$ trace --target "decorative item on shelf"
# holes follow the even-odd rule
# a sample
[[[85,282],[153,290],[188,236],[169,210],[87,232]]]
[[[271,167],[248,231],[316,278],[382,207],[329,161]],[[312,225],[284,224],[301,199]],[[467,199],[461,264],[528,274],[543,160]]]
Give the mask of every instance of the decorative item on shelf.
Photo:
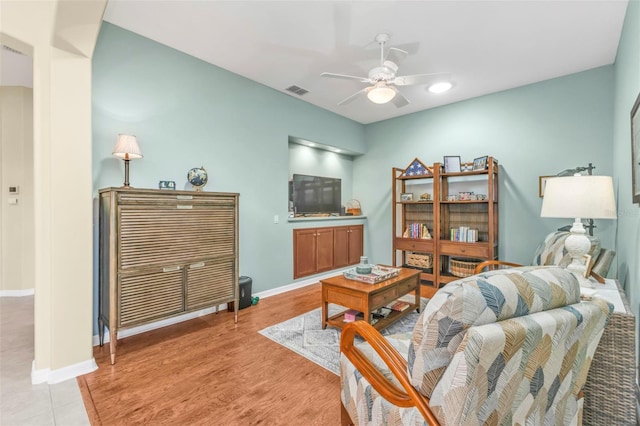
[[[406,262],[408,266],[418,267],[420,268],[427,269],[432,268],[433,264],[433,259],[430,254],[416,253],[407,253]]]
[[[163,189],[174,190],[176,189],[176,186],[175,181],[159,181],[159,189]]]
[[[190,184],[194,187],[197,192],[202,191],[204,186],[208,183],[208,175],[206,171],[202,165],[201,167],[198,167],[190,169],[187,175],[187,179]]]
[[[474,163],[472,162],[463,162],[465,163],[461,163],[461,171],[464,172],[469,172],[476,169],[472,168],[474,167]]]
[[[421,234],[420,238],[423,239],[432,239],[431,233],[429,231],[426,225],[424,224],[423,223],[421,230]]]
[[[136,136],[124,134],[118,134],[117,141],[112,154],[114,156],[123,159],[125,164],[125,175],[123,188],[130,188],[129,175],[129,161],[132,159],[144,158],[139,147]]]
[[[584,278],[587,268],[582,257],[589,252],[591,244],[585,233],[585,228],[580,218],[611,219],[616,219],[616,208],[612,178],[608,176],[573,176],[569,177],[558,177],[547,180],[540,217],[565,218],[576,218],[570,231],[571,235],[565,240],[565,247],[572,260],[567,269],[576,275],[583,286],[590,287],[590,282]]]
[[[372,270],[371,266],[368,262],[368,257],[364,256],[360,256],[360,262],[361,263],[356,266],[356,272],[359,274],[370,274]]]
[[[459,201],[459,195],[447,195],[446,200],[447,201]]]
[[[449,268],[451,274],[457,277],[468,277],[473,275],[475,270],[476,266],[482,262],[482,260],[466,258],[450,258],[449,263]]]
[[[413,193],[401,193],[400,196],[401,201],[405,202],[408,201],[413,201]]]
[[[433,169],[425,165],[416,157],[407,167],[403,172],[401,176],[406,177],[410,177],[431,176],[433,173]]]
[[[429,193],[424,193],[420,195],[420,200],[423,201],[431,201],[431,194]]]
[[[359,201],[355,199],[352,199],[347,202],[346,207],[346,213],[355,216],[361,215],[362,211],[361,206]]]
[[[475,200],[475,196],[474,192],[459,192],[458,197],[458,198],[460,201],[464,201]]]
[[[482,156],[484,157],[479,157],[474,159],[473,164],[473,171],[482,171],[487,169],[488,167],[488,156]]]
[[[461,163],[460,156],[444,156],[444,172],[447,173],[454,173],[461,172]]]
[[[359,281],[371,284],[375,284],[394,277],[398,275],[401,269],[377,265],[372,265],[370,274],[361,274],[357,273],[356,268],[353,268],[343,272],[343,276],[348,279]]]

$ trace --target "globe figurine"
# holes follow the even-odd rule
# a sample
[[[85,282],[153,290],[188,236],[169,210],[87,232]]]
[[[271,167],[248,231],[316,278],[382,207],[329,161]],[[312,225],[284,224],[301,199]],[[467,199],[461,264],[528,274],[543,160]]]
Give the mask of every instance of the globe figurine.
[[[208,179],[208,175],[206,170],[202,166],[200,167],[192,168],[188,173],[187,178],[189,183],[194,187],[196,191],[202,191],[203,187],[207,184]]]

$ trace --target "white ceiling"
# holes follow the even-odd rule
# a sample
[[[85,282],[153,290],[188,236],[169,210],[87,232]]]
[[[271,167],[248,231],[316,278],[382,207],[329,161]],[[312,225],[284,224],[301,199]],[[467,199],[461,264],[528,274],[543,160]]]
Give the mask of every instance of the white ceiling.
[[[296,85],[310,91],[300,99],[359,122],[369,123],[614,63],[627,4],[627,0],[467,1],[311,1],[109,0],[104,20],[174,48],[284,93],[287,86]],[[367,86],[355,80],[343,80],[320,77],[322,71],[363,76],[380,62],[378,46],[374,41],[376,34],[384,32],[391,36],[388,46],[396,46],[409,51],[410,55],[399,64],[398,75],[449,72],[455,88],[445,94],[435,95],[426,91],[426,85],[400,87],[411,104],[398,109],[391,103],[377,106],[363,97],[347,105],[337,106],[338,102]]]

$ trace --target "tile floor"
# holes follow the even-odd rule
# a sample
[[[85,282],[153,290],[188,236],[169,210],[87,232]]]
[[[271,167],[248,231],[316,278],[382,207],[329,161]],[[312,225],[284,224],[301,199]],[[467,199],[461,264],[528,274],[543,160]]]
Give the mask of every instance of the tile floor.
[[[0,426],[39,426],[56,425],[63,426],[90,425],[76,379],[72,379],[53,385],[43,384],[31,385],[31,372],[34,348],[33,340],[34,332],[34,297],[0,297]]]

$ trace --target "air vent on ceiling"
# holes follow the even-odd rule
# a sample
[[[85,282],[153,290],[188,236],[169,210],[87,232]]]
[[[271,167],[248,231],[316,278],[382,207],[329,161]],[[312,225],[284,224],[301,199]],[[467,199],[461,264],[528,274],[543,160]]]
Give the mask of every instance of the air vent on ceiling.
[[[3,44],[1,46],[3,50],[5,50],[18,54],[23,55],[25,54],[17,50]]]
[[[308,90],[306,90],[295,85],[293,85],[285,89],[300,96],[304,95],[304,94],[308,93]]]

